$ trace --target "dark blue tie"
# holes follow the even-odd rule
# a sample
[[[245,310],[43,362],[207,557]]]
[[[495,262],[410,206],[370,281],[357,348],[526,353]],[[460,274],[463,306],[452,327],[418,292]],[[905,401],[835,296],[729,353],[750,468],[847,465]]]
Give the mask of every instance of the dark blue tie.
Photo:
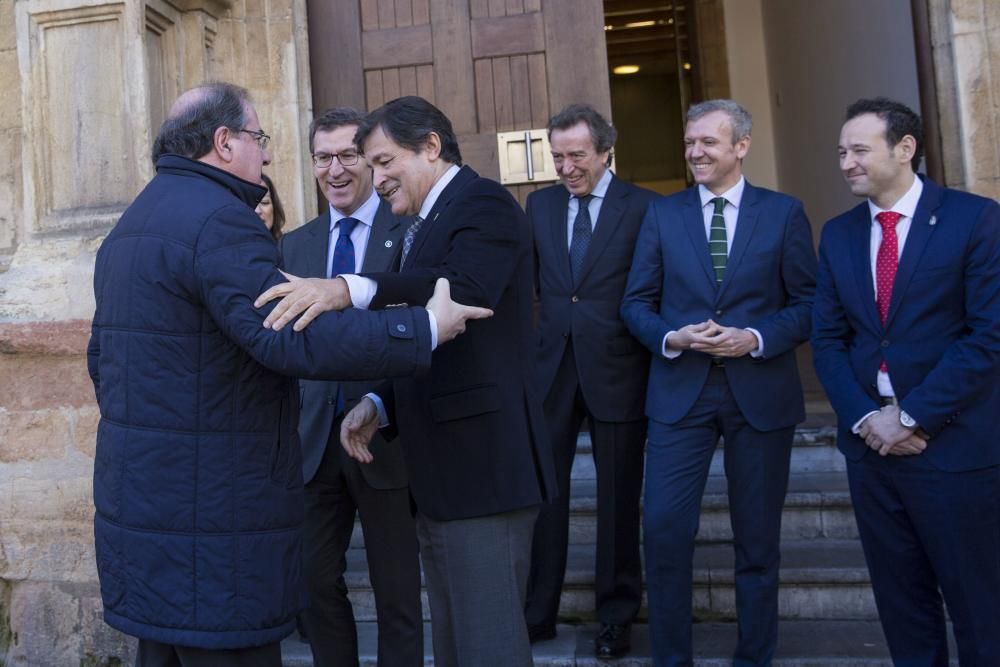
[[[344,217],[337,224],[339,232],[334,251],[329,278],[342,274],[353,274],[356,270],[356,262],[354,245],[350,237],[353,230],[361,221],[348,217]],[[345,402],[342,387],[338,385],[335,408],[337,416],[344,412]]]
[[[353,274],[356,270],[356,262],[354,245],[350,237],[353,230],[359,222],[356,218],[344,217],[337,223],[339,234],[335,245],[329,278],[342,274]]]
[[[570,257],[571,273],[574,284],[580,279],[584,262],[591,239],[593,230],[589,208],[589,203],[593,197],[591,194],[577,198],[578,204],[578,211],[575,217],[569,253]]]

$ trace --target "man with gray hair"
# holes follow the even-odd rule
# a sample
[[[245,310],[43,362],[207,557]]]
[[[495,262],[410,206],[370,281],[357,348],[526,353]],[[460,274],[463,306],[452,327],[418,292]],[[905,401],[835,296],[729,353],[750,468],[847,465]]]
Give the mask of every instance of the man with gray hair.
[[[282,281],[276,245],[253,209],[267,191],[260,183],[262,165],[269,162],[268,139],[244,88],[216,82],[186,91],[174,104],[155,141],[153,153],[157,174],[122,215],[97,252],[94,282],[96,305],[87,360],[100,410],[94,471],[95,549],[106,623],[138,639],[138,667],[280,667],[280,640],[291,632],[306,597],[301,583],[302,465],[296,428],[299,404],[294,376],[314,379],[399,377],[429,367],[432,349],[463,331],[466,318],[488,316],[490,311],[451,303],[444,281],[425,308],[399,308],[377,313],[356,310],[326,314],[305,332],[268,330],[261,325],[272,307],[254,308],[254,295]]]
[[[655,193],[619,180],[609,168],[616,137],[616,129],[589,104],[571,104],[552,117],[547,128],[553,157],[561,182],[528,195],[527,214],[534,231],[536,287],[540,303],[539,345],[536,357],[535,378],[555,456],[559,497],[542,508],[535,526],[526,615],[532,641],[554,637],[567,557],[571,471],[581,424],[587,418],[597,478],[597,551],[595,567],[595,609],[601,625],[594,648],[597,657],[610,658],[624,654],[630,647],[630,625],[639,610],[642,596],[639,539],[639,510],[646,425],[643,409],[649,353],[626,329],[619,313],[634,246],[645,211]]]
[[[690,107],[685,132],[685,155],[696,186],[651,203],[639,235],[621,313],[629,329],[652,353],[646,407],[649,419],[645,478],[644,539],[650,630],[656,667],[692,664],[692,561],[701,500],[718,438],[723,437],[731,523],[734,535],[736,606],[739,628],[734,666],[771,665],[777,637],[779,537],[795,425],[805,419],[804,404],[794,349],[809,337],[816,264],[809,223],[798,199],[748,184],[742,173],[742,162],[750,147],[751,114],[732,100],[711,100]]]

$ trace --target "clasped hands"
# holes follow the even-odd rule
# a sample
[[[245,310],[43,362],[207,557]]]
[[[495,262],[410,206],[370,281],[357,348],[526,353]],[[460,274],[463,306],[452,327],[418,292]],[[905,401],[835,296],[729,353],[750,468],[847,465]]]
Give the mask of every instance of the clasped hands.
[[[352,306],[351,297],[347,281],[340,277],[328,279],[298,277],[281,271],[289,282],[277,284],[262,293],[253,304],[257,309],[275,299],[281,299],[264,320],[263,326],[278,331],[294,320],[293,331],[303,331],[318,315],[331,310],[343,310]],[[434,314],[437,327],[437,341],[439,345],[453,339],[465,331],[466,322],[471,319],[484,319],[493,316],[493,310],[459,304],[451,299],[449,281],[440,277],[436,282],[433,294],[425,308]]]
[[[722,326],[710,319],[702,323],[687,325],[676,331],[670,333],[667,338],[668,347],[677,350],[693,350],[703,352],[715,357],[740,357],[753,351],[758,347],[757,337],[749,331],[741,328]]]
[[[900,422],[899,416],[900,410],[897,405],[890,405],[882,408],[879,413],[873,414],[865,419],[859,427],[858,433],[872,450],[877,451],[880,456],[895,455],[899,456],[914,455],[922,453],[927,445],[927,436],[921,430],[905,428]]]

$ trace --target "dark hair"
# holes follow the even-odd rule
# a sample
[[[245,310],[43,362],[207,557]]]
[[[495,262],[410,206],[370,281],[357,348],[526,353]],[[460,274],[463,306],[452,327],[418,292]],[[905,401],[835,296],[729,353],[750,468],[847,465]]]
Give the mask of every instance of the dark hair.
[[[886,122],[886,141],[890,148],[895,147],[905,136],[909,135],[913,137],[915,141],[914,155],[911,159],[911,168],[916,172],[923,156],[924,144],[922,122],[920,116],[904,104],[884,97],[877,97],[869,99],[859,99],[848,107],[846,117],[847,122],[863,114],[873,114]]]
[[[356,144],[362,151],[366,139],[376,127],[381,127],[388,138],[403,148],[420,153],[425,147],[430,134],[437,134],[441,142],[441,158],[451,164],[462,165],[462,160],[457,140],[450,120],[437,108],[425,99],[415,96],[406,96],[388,102],[366,116],[359,125],[358,130],[354,138]]]
[[[328,132],[344,126],[356,126],[360,125],[365,116],[356,109],[349,107],[336,107],[325,111],[311,122],[309,130],[309,140],[310,152],[314,151],[314,138],[316,133],[320,131]]]
[[[276,189],[270,177],[263,173],[261,177],[264,184],[267,188],[271,198],[273,213],[273,223],[270,231],[276,243],[281,238],[283,234],[282,230],[285,222],[285,213]]]
[[[710,113],[720,111],[729,115],[733,145],[737,144],[743,137],[751,135],[752,127],[752,116],[748,110],[736,101],[728,99],[713,99],[694,104],[688,109],[686,118],[687,122],[692,122]]]
[[[587,124],[596,152],[601,153],[612,150],[615,144],[617,136],[617,131],[607,120],[590,105],[577,103],[568,105],[550,119],[547,128],[548,135],[551,140],[552,130],[566,130],[582,122]]]
[[[245,88],[223,82],[212,82],[196,88],[202,92],[180,110],[172,109],[172,113],[163,123],[153,144],[152,157],[154,164],[165,152],[197,160],[212,151],[215,130],[221,127],[239,129],[244,127],[247,121],[246,112],[249,103],[249,94]]]

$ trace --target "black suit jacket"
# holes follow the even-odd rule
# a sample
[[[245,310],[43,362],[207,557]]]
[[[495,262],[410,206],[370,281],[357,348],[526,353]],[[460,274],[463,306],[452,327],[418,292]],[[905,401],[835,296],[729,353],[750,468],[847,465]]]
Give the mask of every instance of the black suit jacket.
[[[581,275],[575,285],[571,274],[568,249],[567,220],[570,193],[560,183],[529,194],[527,201],[527,214],[534,230],[536,285],[541,308],[538,336],[536,379],[539,394],[543,399],[551,392],[566,389],[553,384],[570,335],[581,391],[594,417],[600,421],[619,422],[645,419],[644,406],[650,354],[628,331],[620,315],[620,308],[639,230],[648,205],[657,195],[653,192],[624,182],[612,176],[594,230]]]
[[[398,425],[407,464],[411,493],[420,512],[439,521],[490,515],[535,505],[551,498],[555,492],[553,459],[541,411],[541,402],[533,390],[531,230],[519,205],[503,187],[464,166],[441,194],[416,237],[401,273],[368,275],[379,283],[371,308],[403,303],[424,304],[431,296],[437,277],[449,278],[453,298],[460,303],[488,307],[496,313],[491,319],[469,322],[466,333],[434,351],[429,373],[392,382],[392,393],[383,395],[393,424]]]
[[[300,415],[298,427],[303,453],[303,475],[305,483],[310,482],[318,469],[327,447],[336,418],[336,399],[339,386],[343,386],[346,409],[350,408],[374,386],[369,382],[344,382],[300,380]],[[329,209],[323,214],[282,238],[281,245],[284,268],[291,273],[303,277],[326,277],[326,268],[331,238]],[[396,217],[386,202],[382,201],[374,219],[362,266],[364,271],[381,271],[391,269],[401,247],[400,239],[409,219]],[[405,464],[398,442],[388,442],[378,433],[371,444],[374,460],[371,464],[359,466],[369,486],[379,489],[403,488],[407,483]],[[338,439],[337,434],[333,434],[335,443]]]

